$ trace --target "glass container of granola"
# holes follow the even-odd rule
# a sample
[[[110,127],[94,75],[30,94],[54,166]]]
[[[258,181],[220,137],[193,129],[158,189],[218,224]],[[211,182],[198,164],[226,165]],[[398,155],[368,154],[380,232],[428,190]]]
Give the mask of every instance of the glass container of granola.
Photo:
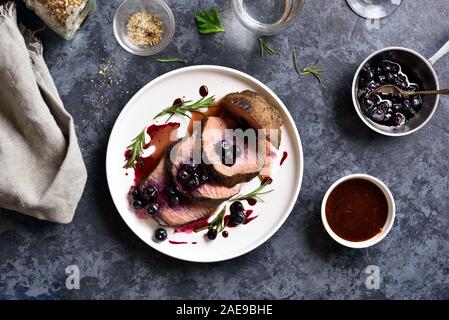
[[[72,39],[79,28],[81,24],[92,9],[95,4],[96,0],[24,0],[28,8],[32,9],[51,29],[64,38],[68,40]]]

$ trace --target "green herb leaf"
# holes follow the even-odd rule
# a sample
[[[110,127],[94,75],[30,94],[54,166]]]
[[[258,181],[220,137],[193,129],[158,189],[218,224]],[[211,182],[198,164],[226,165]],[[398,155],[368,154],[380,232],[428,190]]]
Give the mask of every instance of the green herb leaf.
[[[306,75],[310,74],[316,77],[320,84],[321,82],[320,76],[324,71],[319,68],[319,66],[310,66],[300,70],[297,64],[295,51],[293,49],[292,52],[292,58],[295,70],[298,74],[300,76]]]
[[[159,58],[161,59],[156,59],[156,61],[164,63],[171,63],[173,62],[186,64],[187,62],[187,60],[179,58]]]
[[[126,161],[126,163],[123,168],[134,168],[136,164],[140,163],[140,157],[143,153],[143,150],[146,144],[145,139],[146,128],[133,139],[131,143],[128,147],[129,152]]]
[[[262,195],[267,194],[275,190],[273,189],[262,192],[263,189],[271,183],[271,179],[267,178],[269,179],[264,179],[263,183],[256,189],[253,191],[249,193],[232,199],[234,201],[238,201],[251,199],[255,199],[261,202],[264,200],[259,197]]]
[[[205,230],[216,228],[218,233],[222,231],[226,228],[227,224],[227,223],[224,222],[224,219],[226,211],[226,206],[224,206],[222,210],[220,212],[215,218],[215,219],[206,226],[199,228],[195,230],[195,233]]]
[[[271,47],[262,37],[259,38],[260,50],[260,58],[263,58],[265,53],[269,54],[270,55],[282,55]]]
[[[208,12],[204,11],[200,11],[196,13],[194,18],[195,18],[196,25],[199,33],[204,34],[208,34],[212,33],[223,32],[225,31],[222,25],[221,24],[220,19],[216,10],[212,9]]]
[[[162,116],[166,115],[170,115],[169,119],[176,114],[191,118],[187,113],[189,111],[196,111],[203,108],[207,108],[215,102],[215,95],[210,97],[204,97],[197,101],[191,104],[192,100],[185,101],[184,103],[168,107],[164,109],[158,114],[153,118],[155,119]]]

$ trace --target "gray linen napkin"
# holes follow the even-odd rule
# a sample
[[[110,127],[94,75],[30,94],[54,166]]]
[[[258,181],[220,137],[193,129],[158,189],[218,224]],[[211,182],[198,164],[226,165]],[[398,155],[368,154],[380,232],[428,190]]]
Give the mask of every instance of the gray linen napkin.
[[[42,55],[42,45],[30,33],[22,35],[17,24],[15,4],[10,3],[0,6],[0,207],[20,212],[41,219],[59,223],[70,223],[86,182],[87,175],[75,133],[73,120],[65,110]]]

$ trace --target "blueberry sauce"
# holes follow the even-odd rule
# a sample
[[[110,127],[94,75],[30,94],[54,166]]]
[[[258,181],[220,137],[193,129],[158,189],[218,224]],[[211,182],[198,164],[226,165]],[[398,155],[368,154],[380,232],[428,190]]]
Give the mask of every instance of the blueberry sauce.
[[[144,146],[144,150],[154,146],[155,148],[151,155],[147,157],[140,157],[134,169],[134,187],[137,187],[141,179],[149,173],[153,171],[157,165],[160,158],[164,153],[166,148],[170,143],[170,137],[173,131],[179,128],[180,124],[175,122],[171,122],[161,125],[152,125],[148,127],[146,132],[150,137],[150,141]],[[126,160],[128,160],[131,155],[131,150],[127,148],[124,154]]]
[[[252,206],[256,205],[257,204],[257,200],[253,198],[249,198],[246,200],[249,205]]]
[[[284,151],[282,157],[280,161],[280,166],[282,166],[284,162],[287,158],[288,154],[286,151]]]
[[[180,244],[188,244],[188,242],[182,241],[177,241],[169,240],[170,245],[171,244],[175,244],[177,245]]]
[[[387,60],[383,60],[375,63],[365,65],[360,73],[358,97],[363,114],[373,121],[381,125],[398,127],[403,125],[410,119],[422,108],[423,102],[421,96],[417,95],[411,96],[396,96],[380,94],[373,94],[372,91],[384,85],[394,85],[401,89],[409,91],[418,91],[420,87],[417,83],[410,82],[410,78],[404,73],[401,66],[397,63]]]
[[[169,240],[168,242],[171,244],[180,245],[185,244],[189,244],[189,242],[183,241],[179,241]],[[197,242],[190,242],[190,244],[197,244]]]
[[[250,216],[253,214],[253,210],[246,210],[246,220],[241,224],[245,225],[257,218],[259,216]],[[227,222],[227,227],[232,228],[236,227],[239,225],[232,222],[232,220],[231,215],[226,215],[224,218],[225,225]]]
[[[208,219],[202,219],[183,226],[177,227],[174,229],[174,233],[184,233],[189,234],[194,233],[197,229],[205,227],[209,224]]]

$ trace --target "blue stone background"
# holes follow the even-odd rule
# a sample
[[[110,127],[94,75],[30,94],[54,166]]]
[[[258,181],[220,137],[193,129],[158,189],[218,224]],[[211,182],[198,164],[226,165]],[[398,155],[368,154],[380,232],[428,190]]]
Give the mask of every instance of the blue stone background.
[[[174,13],[177,25],[173,42],[165,52],[153,57],[136,57],[124,51],[115,40],[112,29],[112,19],[120,0],[97,0],[97,5],[73,41],[65,41],[49,30],[37,33],[44,45],[45,57],[65,106],[74,118],[81,148],[89,174],[88,182],[72,224],[60,225],[39,221],[17,213],[0,210],[0,299],[179,299],[183,298],[258,299],[436,299],[449,298],[448,234],[449,210],[448,166],[449,146],[449,100],[445,96],[430,123],[417,133],[403,138],[388,138],[372,132],[360,121],[352,105],[350,90],[353,75],[360,62],[373,51],[391,45],[406,46],[429,57],[449,39],[449,3],[445,0],[406,0],[394,15],[382,21],[378,30],[368,30],[363,19],[355,15],[344,1],[315,0],[306,2],[305,10],[297,23],[281,35],[266,39],[283,54],[260,59],[257,37],[239,24],[228,1],[167,1]],[[213,64],[228,66],[245,72],[263,81],[285,102],[297,124],[303,144],[305,165],[304,178],[298,201],[288,220],[270,240],[252,252],[230,261],[206,264],[187,263],[165,256],[147,246],[130,231],[115,209],[107,187],[104,164],[108,137],[117,116],[128,100],[145,84],[180,65],[156,63],[155,57],[186,57],[190,65]],[[384,241],[367,250],[351,250],[335,244],[324,231],[320,218],[321,199],[330,184],[343,175],[360,172],[371,174],[383,180],[391,189],[396,199],[397,217],[392,231]],[[204,36],[197,34],[193,18],[195,11],[217,7],[226,29],[226,33]],[[312,77],[298,77],[292,68],[291,49],[295,49],[300,66],[317,63],[326,70],[321,85]],[[80,290],[67,290],[65,268],[72,264],[79,266],[82,280]],[[365,268],[369,265],[379,265],[382,278],[379,290],[367,290]],[[40,20],[19,2],[19,20],[34,30],[42,26]],[[442,86],[449,87],[449,55],[435,65]],[[112,85],[98,71],[110,62]]]

